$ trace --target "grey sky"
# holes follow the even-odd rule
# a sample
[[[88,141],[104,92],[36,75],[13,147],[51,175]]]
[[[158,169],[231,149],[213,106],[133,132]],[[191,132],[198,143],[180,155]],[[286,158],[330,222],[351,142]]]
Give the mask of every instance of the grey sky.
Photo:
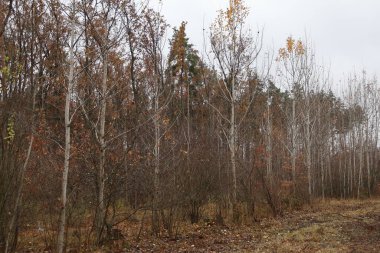
[[[246,0],[251,12],[248,22],[253,30],[264,28],[264,38],[265,48],[272,48],[276,51],[284,45],[286,38],[290,35],[297,39],[307,34],[308,40],[312,41],[318,58],[323,61],[326,65],[330,65],[335,81],[341,78],[343,74],[348,74],[354,71],[367,70],[368,74],[380,76],[380,0]],[[206,30],[217,14],[217,10],[228,7],[228,0],[164,0],[161,12],[172,26],[178,26],[182,20],[188,21],[187,32],[192,43],[200,50],[203,42],[203,23]]]

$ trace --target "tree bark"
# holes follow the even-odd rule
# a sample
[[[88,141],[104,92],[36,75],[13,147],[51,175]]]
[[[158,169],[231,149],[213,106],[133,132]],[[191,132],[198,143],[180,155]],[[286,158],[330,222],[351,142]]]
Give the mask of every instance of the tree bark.
[[[98,198],[97,202],[98,207],[96,220],[97,242],[100,243],[104,227],[105,217],[105,202],[104,198],[105,178],[105,167],[106,151],[105,130],[106,118],[107,96],[107,89],[108,67],[108,54],[107,49],[103,49],[102,55],[103,61],[103,66],[102,87],[101,85],[102,95],[100,117],[99,140],[100,148],[100,152],[98,172]]]
[[[160,164],[160,139],[159,106],[159,82],[156,84],[155,93],[154,109],[155,113],[154,117],[155,139],[154,156],[155,156],[154,179],[154,193],[153,197],[152,218],[152,227],[153,231],[157,236],[159,233],[159,220],[158,207],[160,192],[159,184]]]
[[[58,253],[62,253],[64,250],[64,242],[66,226],[66,221],[67,199],[67,190],[69,167],[70,158],[71,142],[71,132],[70,105],[74,80],[74,32],[73,25],[70,36],[69,62],[69,70],[68,85],[66,93],[65,110],[65,143],[64,166],[63,175],[62,179],[61,198],[61,202],[60,221],[58,237],[57,245],[57,249]]]

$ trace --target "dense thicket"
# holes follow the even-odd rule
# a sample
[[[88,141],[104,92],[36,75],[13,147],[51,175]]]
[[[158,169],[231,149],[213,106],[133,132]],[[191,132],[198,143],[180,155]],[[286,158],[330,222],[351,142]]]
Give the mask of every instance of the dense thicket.
[[[57,246],[62,253],[67,238],[79,237],[79,244],[100,244],[117,233],[116,227],[139,209],[151,220],[151,231],[157,235],[164,233],[174,236],[179,221],[199,222],[204,207],[214,206],[214,216],[209,218],[223,223],[225,219],[239,223],[246,219],[256,219],[256,208],[265,206],[274,215],[279,215],[287,208],[293,208],[319,197],[350,198],[370,197],[376,189],[379,169],[379,89],[376,79],[368,78],[365,72],[346,78],[343,93],[337,96],[330,90],[331,82],[325,68],[317,63],[313,50],[307,43],[288,38],[284,47],[275,53],[261,52],[261,39],[244,27],[248,11],[241,0],[231,1],[229,9],[221,12],[210,28],[206,52],[199,54],[186,35],[186,22],[174,29],[172,37],[167,44],[166,37],[169,27],[164,18],[143,1],[123,0],[96,1],[22,0],[9,0],[0,2],[0,249],[9,252],[16,249],[19,235],[31,226],[45,229],[46,244]]]

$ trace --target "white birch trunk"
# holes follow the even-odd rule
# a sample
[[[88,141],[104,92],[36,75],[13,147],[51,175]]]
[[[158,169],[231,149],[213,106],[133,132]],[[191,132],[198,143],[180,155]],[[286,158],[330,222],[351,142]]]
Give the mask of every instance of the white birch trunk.
[[[361,197],[360,196],[360,191],[362,186],[363,170],[363,135],[362,126],[360,126],[359,133],[359,166],[358,177],[357,194],[357,198]]]
[[[291,158],[292,174],[293,188],[293,192],[295,195],[296,189],[296,142],[296,124],[295,105],[295,95],[293,92],[292,111],[292,124],[291,128],[292,134],[291,139],[292,137],[291,144]]]
[[[155,114],[154,117],[155,139],[154,156],[155,156],[154,179],[154,187],[153,206],[152,210],[153,208],[152,222],[153,232],[157,234],[159,233],[159,224],[158,207],[160,192],[159,185],[160,163],[160,140],[159,107],[159,81],[156,85],[155,93],[154,110]]]
[[[100,116],[99,141],[101,153],[99,158],[98,177],[98,197],[97,201],[98,206],[96,222],[97,237],[98,243],[100,242],[104,226],[105,212],[104,190],[105,184],[105,166],[106,152],[105,131],[106,117],[107,95],[107,89],[108,67],[108,53],[106,48],[102,53],[103,61],[103,69],[102,84],[101,88],[102,92],[101,107]]]
[[[59,228],[57,245],[57,249],[58,253],[62,253],[64,250],[64,242],[66,226],[67,192],[68,175],[69,171],[69,165],[71,144],[70,140],[71,136],[71,130],[70,126],[71,122],[70,117],[70,106],[72,91],[74,83],[74,31],[72,26],[70,38],[69,61],[69,70],[68,85],[66,93],[65,110],[65,144],[64,165],[62,181],[61,196],[61,200],[60,221]]]
[[[308,185],[308,189],[309,199],[310,201],[312,196],[311,179],[311,136],[310,129],[311,125],[310,118],[310,110],[309,98],[305,98],[307,99],[306,108],[307,108],[306,115],[306,165],[307,169]]]
[[[232,94],[231,109],[230,122],[231,120],[230,131],[230,147],[231,163],[232,181],[233,185],[232,196],[232,203],[236,205],[237,197],[237,188],[236,167],[236,135],[235,114],[235,99],[234,84],[234,80],[232,83]]]
[[[271,102],[269,99],[267,106],[267,129],[268,127],[267,134],[267,175],[269,179],[270,189],[272,189],[273,185],[272,163],[272,129],[271,112],[270,110]]]

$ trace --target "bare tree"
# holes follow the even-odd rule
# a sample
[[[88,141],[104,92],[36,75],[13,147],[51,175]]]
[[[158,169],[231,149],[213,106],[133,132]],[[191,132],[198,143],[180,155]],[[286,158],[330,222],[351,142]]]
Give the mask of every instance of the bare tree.
[[[210,36],[212,53],[215,58],[217,70],[220,77],[219,88],[224,99],[228,104],[228,115],[223,115],[223,113],[215,107],[210,105],[217,110],[219,115],[228,126],[228,131],[223,131],[228,140],[228,144],[230,153],[230,159],[232,182],[232,188],[231,197],[234,211],[237,201],[237,150],[238,128],[245,116],[237,119],[237,112],[239,109],[239,100],[241,103],[241,97],[245,89],[249,89],[249,84],[248,80],[252,77],[252,65],[256,60],[261,48],[260,35],[255,39],[251,36],[250,31],[245,28],[245,21],[249,14],[248,10],[243,1],[239,1],[231,0],[229,7],[226,11],[220,11],[219,15],[211,27],[211,32]],[[248,104],[251,105],[254,97],[253,93]],[[247,111],[250,106],[244,110]],[[246,115],[243,111],[242,115]]]
[[[74,58],[75,36],[75,27],[74,23],[75,15],[75,2],[73,1],[71,5],[72,10],[70,20],[70,34],[69,57],[69,69],[65,102],[65,115],[64,119],[65,123],[65,140],[64,165],[62,181],[61,201],[60,222],[58,236],[57,247],[58,247],[57,251],[60,253],[64,252],[66,223],[67,203],[67,189],[70,160],[71,151],[71,131],[72,115],[70,114],[71,102],[73,92],[74,82],[75,82],[74,78],[75,62]]]

